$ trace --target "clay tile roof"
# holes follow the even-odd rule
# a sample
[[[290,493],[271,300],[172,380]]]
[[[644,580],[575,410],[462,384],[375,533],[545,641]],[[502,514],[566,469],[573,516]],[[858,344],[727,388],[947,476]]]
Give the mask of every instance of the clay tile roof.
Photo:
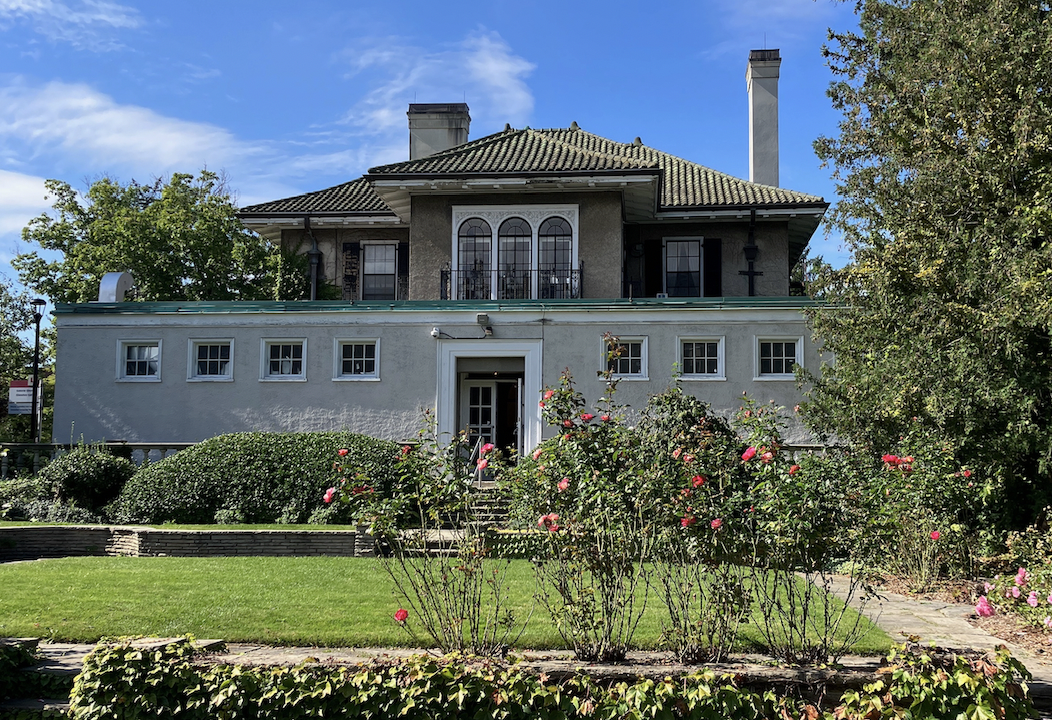
[[[379,197],[365,178],[358,179],[329,188],[300,195],[241,208],[238,213],[242,215],[296,213],[357,213],[379,215],[395,215],[385,202]]]
[[[397,177],[433,178],[490,175],[641,172],[652,171],[661,175],[661,209],[751,206],[825,206],[822,197],[745,181],[641,144],[616,142],[579,129],[576,124],[566,129],[507,129],[424,158],[374,167],[365,177],[321,191],[242,208],[240,214],[291,213],[356,213],[393,214],[390,208],[371,188],[369,181]]]

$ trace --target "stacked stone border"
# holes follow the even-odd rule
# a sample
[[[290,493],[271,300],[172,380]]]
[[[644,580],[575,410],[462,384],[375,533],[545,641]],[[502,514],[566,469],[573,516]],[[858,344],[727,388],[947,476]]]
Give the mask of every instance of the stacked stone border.
[[[358,557],[371,556],[374,552],[373,538],[361,526],[356,530],[287,531],[283,530],[207,530],[165,529],[129,526],[31,526],[0,527],[0,562],[6,562],[78,556],[186,557],[241,556],[337,556]]]

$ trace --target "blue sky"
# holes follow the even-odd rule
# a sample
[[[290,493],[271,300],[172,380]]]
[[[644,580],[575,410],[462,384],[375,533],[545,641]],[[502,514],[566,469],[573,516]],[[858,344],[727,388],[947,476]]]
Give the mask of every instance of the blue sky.
[[[838,118],[825,95],[831,76],[820,54],[828,29],[855,28],[853,5],[822,0],[696,0],[692,2],[420,2],[252,1],[111,2],[106,0],[0,0],[0,272],[14,280],[11,257],[35,249],[20,242],[20,230],[28,220],[48,209],[43,179],[58,178],[83,191],[98,176],[146,181],[175,172],[224,171],[242,206],[326,187],[355,178],[371,166],[407,158],[408,140],[405,111],[409,102],[468,102],[472,112],[472,139],[512,126],[565,127],[575,120],[585,130],[627,143],[638,135],[646,144],[740,177],[748,177],[746,61],[750,48],[781,49],[780,112],[781,186],[835,199],[828,169],[821,169],[810,146],[816,137],[835,133]],[[839,239],[818,233],[812,251],[839,265],[848,260]]]

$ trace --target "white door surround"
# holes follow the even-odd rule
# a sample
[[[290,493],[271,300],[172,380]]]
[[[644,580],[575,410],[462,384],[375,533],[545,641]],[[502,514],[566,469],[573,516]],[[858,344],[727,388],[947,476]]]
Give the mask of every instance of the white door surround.
[[[524,411],[522,420],[523,430],[522,444],[525,452],[532,450],[541,440],[542,418],[538,403],[542,387],[542,340],[505,340],[492,338],[477,340],[440,339],[437,343],[438,370],[437,375],[436,402],[437,428],[441,439],[448,441],[458,429],[456,412],[458,396],[457,360],[461,358],[522,358],[524,363],[524,376],[522,390]]]

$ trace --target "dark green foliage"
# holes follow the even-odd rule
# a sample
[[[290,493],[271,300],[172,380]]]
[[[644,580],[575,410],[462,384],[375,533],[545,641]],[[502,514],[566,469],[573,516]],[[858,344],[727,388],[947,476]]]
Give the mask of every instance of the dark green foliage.
[[[33,649],[20,642],[4,641],[0,646],[0,702],[14,697],[21,692],[22,685],[21,670],[36,663],[36,657]]]
[[[116,499],[124,486],[136,472],[136,465],[129,460],[117,457],[103,450],[85,446],[78,446],[45,466],[38,474],[38,481],[55,488],[59,500],[95,513]]]
[[[1052,16],[1047,3],[1033,0],[860,0],[858,31],[832,34],[826,56],[837,79],[828,90],[834,106],[843,113],[837,136],[816,141],[817,155],[832,168],[840,200],[830,216],[833,231],[841,233],[854,258],[843,270],[822,269],[809,290],[829,303],[811,313],[815,335],[837,360],[816,377],[805,412],[814,429],[885,452],[917,422],[946,438],[959,460],[980,472],[986,521],[996,532],[1025,526],[1052,498],[1052,296],[1052,133]]]
[[[60,256],[57,260],[46,259],[36,252],[19,254],[12,262],[24,284],[58,302],[87,302],[97,297],[99,281],[106,272],[130,270],[135,278],[138,300],[257,300],[273,298],[275,279],[271,273],[277,255],[269,243],[243,227],[223,177],[204,169],[197,176],[176,172],[170,178],[143,185],[133,180],[126,185],[107,177],[94,182],[83,197],[64,181],[48,180],[45,185],[53,199],[54,212],[32,219],[23,231],[23,241]]]
[[[159,462],[143,466],[125,487],[111,511],[117,522],[161,523],[165,522],[188,523],[238,522],[247,523],[301,523],[312,517],[329,522],[349,522],[350,516],[337,511],[326,514],[317,512],[325,506],[322,499],[324,492],[333,482],[333,459],[339,449],[349,449],[347,458],[368,475],[375,487],[389,492],[398,480],[394,462],[401,449],[393,443],[346,432],[310,433],[257,433],[222,435],[197,444]]]
[[[783,717],[835,718],[854,720],[899,717],[907,707],[918,717],[997,717],[1012,720],[1027,718],[1033,706],[1018,682],[1027,677],[1025,669],[1004,651],[995,658],[936,657],[910,649],[893,655],[886,679],[861,691],[846,692],[839,706],[814,707],[769,691],[737,688],[734,677],[705,670],[677,678],[604,683],[579,672],[559,682],[498,661],[478,661],[468,664],[455,655],[444,658],[421,656],[395,661],[379,661],[353,668],[312,665],[273,668],[208,665],[199,661],[188,641],[179,641],[159,650],[139,650],[126,643],[98,647],[87,659],[73,691],[71,717],[77,720],[114,720],[145,717],[290,719],[308,717],[440,719],[450,718],[492,718],[496,720],[591,717],[600,720],[683,717],[728,720]]]

